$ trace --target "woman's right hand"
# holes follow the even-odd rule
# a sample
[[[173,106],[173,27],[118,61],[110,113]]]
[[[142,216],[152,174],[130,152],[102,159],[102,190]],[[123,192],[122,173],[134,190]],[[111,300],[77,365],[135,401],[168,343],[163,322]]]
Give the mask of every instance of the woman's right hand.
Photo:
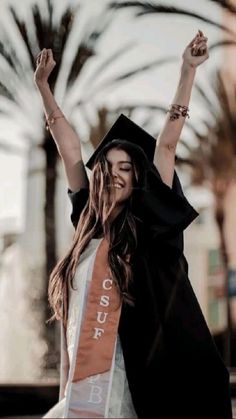
[[[47,84],[49,76],[53,70],[56,64],[55,60],[54,59],[53,54],[51,49],[46,49],[44,48],[39,54],[37,57],[36,62],[36,69],[34,75],[34,79],[37,86],[39,87],[40,85]]]

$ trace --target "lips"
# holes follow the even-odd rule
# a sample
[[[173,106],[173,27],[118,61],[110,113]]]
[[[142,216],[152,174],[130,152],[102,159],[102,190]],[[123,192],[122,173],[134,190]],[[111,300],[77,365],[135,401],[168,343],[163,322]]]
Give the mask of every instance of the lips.
[[[116,182],[118,181],[114,182],[112,186],[113,186],[118,189],[120,189],[124,187],[124,185],[120,182]]]
[[[118,189],[122,189],[123,187],[124,186],[119,183],[114,183],[113,186]]]

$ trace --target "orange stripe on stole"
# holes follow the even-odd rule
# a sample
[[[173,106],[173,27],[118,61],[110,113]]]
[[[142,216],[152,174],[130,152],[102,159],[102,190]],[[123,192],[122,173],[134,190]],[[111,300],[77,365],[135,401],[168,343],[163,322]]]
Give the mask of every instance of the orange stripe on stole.
[[[118,331],[118,327],[121,310],[121,299],[118,291],[111,277],[108,261],[108,255],[109,243],[105,238],[101,241],[96,254],[91,281],[86,305],[81,327],[74,373],[72,382],[75,382],[96,374],[103,373],[110,370]]]

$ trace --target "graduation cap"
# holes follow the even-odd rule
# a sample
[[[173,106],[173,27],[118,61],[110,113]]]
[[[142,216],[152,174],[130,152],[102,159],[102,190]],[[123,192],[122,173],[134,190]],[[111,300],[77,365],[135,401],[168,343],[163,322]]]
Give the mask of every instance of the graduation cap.
[[[121,114],[115,122],[111,128],[105,136],[101,141],[88,161],[85,165],[91,170],[98,154],[102,149],[105,145],[109,144],[112,140],[116,139],[125,140],[130,142],[141,147],[144,152],[149,160],[153,162],[154,155],[156,143],[156,139],[135,123],[127,117],[125,115]]]

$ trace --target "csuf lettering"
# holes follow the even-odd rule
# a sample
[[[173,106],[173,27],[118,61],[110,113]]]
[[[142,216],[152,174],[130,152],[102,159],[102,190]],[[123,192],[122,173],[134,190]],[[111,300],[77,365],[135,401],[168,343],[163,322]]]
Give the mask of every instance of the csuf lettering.
[[[108,316],[108,312],[102,311],[97,311],[97,315],[96,319],[98,324],[98,326],[102,324],[105,326]],[[106,294],[105,294],[100,297],[100,300],[99,305],[103,307],[109,307],[110,303],[110,296]],[[114,280],[110,279],[107,278],[103,280],[102,285],[103,290],[108,291],[112,290],[113,281]],[[94,327],[94,331],[93,338],[97,340],[101,338],[104,332],[104,328],[102,327]]]

